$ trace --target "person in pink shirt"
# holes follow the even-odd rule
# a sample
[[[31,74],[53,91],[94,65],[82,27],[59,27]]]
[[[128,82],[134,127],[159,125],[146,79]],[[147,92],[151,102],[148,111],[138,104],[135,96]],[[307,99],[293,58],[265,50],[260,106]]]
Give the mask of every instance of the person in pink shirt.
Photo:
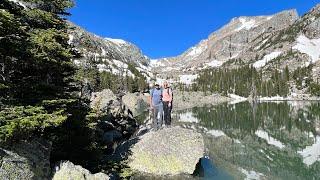
[[[163,105],[164,119],[166,127],[171,125],[171,115],[172,105],[173,95],[172,90],[169,86],[167,81],[166,80],[163,84],[162,99]]]

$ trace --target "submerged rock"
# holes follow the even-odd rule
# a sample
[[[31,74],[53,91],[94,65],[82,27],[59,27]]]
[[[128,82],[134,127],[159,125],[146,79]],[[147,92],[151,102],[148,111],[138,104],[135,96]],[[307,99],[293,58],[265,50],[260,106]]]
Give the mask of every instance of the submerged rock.
[[[66,161],[67,162],[62,162],[57,169],[56,173],[54,175],[53,180],[108,180],[110,179],[109,176],[103,173],[92,174],[86,169],[85,169],[78,165],[74,165],[72,162]]]
[[[134,170],[144,173],[152,174],[157,175],[168,175],[189,174],[193,174],[194,171],[199,160],[204,154],[204,143],[202,135],[192,130],[186,129],[179,127],[175,127],[171,128],[166,128],[155,132],[151,132],[146,134],[142,136],[140,141],[131,148],[132,154],[129,158],[129,166]]]

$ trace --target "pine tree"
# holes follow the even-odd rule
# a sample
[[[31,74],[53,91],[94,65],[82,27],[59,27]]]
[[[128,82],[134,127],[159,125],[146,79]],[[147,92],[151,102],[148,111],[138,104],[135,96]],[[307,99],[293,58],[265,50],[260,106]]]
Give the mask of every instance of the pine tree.
[[[290,81],[290,72],[288,66],[286,66],[284,71],[285,75],[285,77],[286,81]]]
[[[20,65],[19,60],[23,58],[26,50],[24,48],[27,44],[26,40],[27,34],[26,26],[20,20],[22,12],[22,8],[14,3],[7,1],[2,1],[0,4],[0,59],[1,70],[0,79],[0,95],[2,95],[2,101],[8,100],[10,93],[10,87],[12,87],[12,83],[11,79],[14,78],[15,74],[22,74],[19,70]]]
[[[1,125],[0,129],[1,135],[0,141],[15,137],[24,138],[32,135],[31,131],[39,134],[43,134],[44,129],[57,126],[70,118],[68,110],[73,106],[77,104],[72,94],[75,90],[73,84],[74,82],[73,77],[75,70],[71,61],[73,53],[67,42],[68,40],[66,21],[60,16],[69,14],[64,11],[71,6],[72,2],[68,0],[25,0],[20,2],[25,3],[32,3],[32,8],[25,8],[14,2],[6,0],[0,1],[0,44],[1,76],[0,89],[2,97],[1,99],[2,103],[5,107],[0,113],[5,115],[0,118]]]
[[[71,48],[67,45],[68,36],[66,32],[66,22],[59,16],[66,14],[63,10],[71,5],[71,1],[44,1],[36,0],[24,2],[33,2],[33,8],[23,8],[15,3],[4,0],[1,4],[1,20],[8,24],[15,26],[16,31],[6,31],[6,29],[1,29],[1,41],[8,43],[1,43],[0,51],[4,66],[5,77],[5,82],[8,86],[8,92],[12,99],[24,103],[35,103],[44,99],[55,99],[57,96],[62,97],[72,90],[70,84],[74,70],[71,60],[72,54]]]

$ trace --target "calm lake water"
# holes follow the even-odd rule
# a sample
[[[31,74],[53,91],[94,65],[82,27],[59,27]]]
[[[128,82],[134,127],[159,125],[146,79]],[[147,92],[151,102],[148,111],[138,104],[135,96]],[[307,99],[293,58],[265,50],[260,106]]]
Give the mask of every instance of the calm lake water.
[[[195,108],[188,110],[180,111],[173,114],[174,124],[192,128],[204,134],[207,159],[203,159],[202,166],[198,173],[203,179],[288,179],[292,180],[297,179],[320,179],[320,130],[320,102],[272,102],[251,104],[247,102],[230,105],[226,104],[209,107]]]

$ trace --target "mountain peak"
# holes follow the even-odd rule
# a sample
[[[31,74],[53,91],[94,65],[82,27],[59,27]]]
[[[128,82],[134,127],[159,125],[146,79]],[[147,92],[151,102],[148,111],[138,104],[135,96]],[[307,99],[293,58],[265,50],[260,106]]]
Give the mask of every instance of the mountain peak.
[[[230,60],[244,57],[246,60],[251,58],[247,54],[251,55],[249,49],[262,41],[267,37],[293,25],[299,18],[298,13],[296,9],[290,9],[272,15],[254,16],[242,16],[234,18],[227,24],[221,28],[209,35],[208,39],[203,40],[196,45],[190,48],[182,54],[176,57],[167,58],[166,60],[162,60],[156,64],[166,64],[172,72],[170,73],[181,72],[192,72],[211,67],[220,67],[226,62]],[[159,72],[164,71],[168,74],[168,70],[159,68],[154,70]],[[273,52],[265,52],[269,54]]]

